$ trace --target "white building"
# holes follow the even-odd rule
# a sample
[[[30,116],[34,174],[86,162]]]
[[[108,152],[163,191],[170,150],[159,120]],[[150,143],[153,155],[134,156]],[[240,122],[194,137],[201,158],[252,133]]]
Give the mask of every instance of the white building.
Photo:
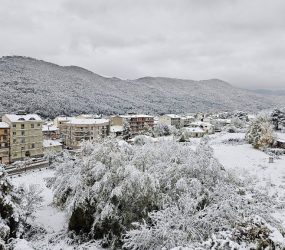
[[[203,129],[207,134],[212,134],[216,131],[214,131],[214,126],[211,124],[206,122],[202,122],[198,121],[199,122],[192,122],[190,125],[190,127],[199,128]]]
[[[181,126],[181,116],[174,114],[166,114],[164,115],[163,115],[159,117],[159,121],[161,124],[175,126],[176,128],[180,128]]]

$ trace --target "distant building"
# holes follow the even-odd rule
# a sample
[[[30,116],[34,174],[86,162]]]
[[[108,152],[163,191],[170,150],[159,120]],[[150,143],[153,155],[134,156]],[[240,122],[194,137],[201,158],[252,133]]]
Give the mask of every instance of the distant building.
[[[60,136],[59,127],[58,129],[55,125],[51,124],[44,124],[42,127],[43,138],[46,140],[51,140],[49,139],[55,140],[60,138]]]
[[[194,116],[186,115],[188,116],[181,116],[181,118],[180,123],[181,127],[187,127],[191,125],[189,124],[195,121],[195,120]]]
[[[152,129],[154,125],[154,117],[149,115],[116,115],[110,117],[110,125],[113,126],[129,126],[130,133],[133,134],[138,134],[144,131],[149,128]]]
[[[215,131],[215,129],[213,125],[209,123],[205,122],[202,122],[198,121],[199,122],[192,122],[190,125],[190,127],[199,128],[203,129],[207,134],[213,134]]]
[[[65,122],[60,125],[60,134],[63,141],[63,144],[67,147],[74,148],[78,148],[80,147],[80,143],[85,140],[92,140],[98,138],[102,138],[106,137],[109,133],[109,126],[110,124],[108,119],[89,119],[69,118],[69,121]]]
[[[10,163],[10,129],[9,124],[4,122],[0,122],[0,164],[6,164]]]
[[[180,128],[181,126],[181,116],[174,114],[164,114],[166,115],[162,115],[159,119],[159,122],[162,124],[174,126],[177,128]]]
[[[187,127],[183,129],[183,133],[185,137],[185,139],[192,138],[199,138],[203,137],[206,133],[207,132],[202,129],[203,128],[197,127]]]
[[[11,157],[10,158],[11,162],[17,161],[22,159],[26,157],[39,157],[43,156],[43,142],[42,127],[43,121],[38,115],[34,114],[23,114],[19,115],[15,114],[6,114],[2,117],[2,121],[8,123],[10,128],[10,153]]]
[[[54,140],[43,140],[43,146],[44,154],[51,153],[58,153],[62,151],[63,147],[62,143],[58,142],[60,141]]]

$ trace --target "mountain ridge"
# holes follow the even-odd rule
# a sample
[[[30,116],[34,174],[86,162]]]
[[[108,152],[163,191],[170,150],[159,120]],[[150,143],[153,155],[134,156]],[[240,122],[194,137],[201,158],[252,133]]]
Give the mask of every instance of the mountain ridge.
[[[181,113],[215,111],[231,111],[236,110],[255,111],[284,105],[285,101],[281,98],[261,94],[235,87],[228,83],[219,79],[202,80],[198,81],[163,77],[143,77],[132,80],[124,80],[114,77],[105,77],[78,66],[63,66],[29,57],[15,56],[0,57],[0,113],[7,112],[14,112],[24,109],[28,112],[35,112],[43,116],[52,118],[58,115],[72,115],[82,113],[94,113],[113,114],[133,112],[150,114],[171,113]]]

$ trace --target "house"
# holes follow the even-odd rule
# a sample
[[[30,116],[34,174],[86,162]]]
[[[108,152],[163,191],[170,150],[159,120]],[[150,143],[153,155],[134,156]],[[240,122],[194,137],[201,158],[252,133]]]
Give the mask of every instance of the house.
[[[166,115],[162,115],[159,119],[159,121],[161,124],[175,126],[176,128],[180,128],[181,126],[181,116],[174,114],[164,114]]]
[[[133,114],[131,115],[119,115],[111,116],[110,119],[110,125],[113,126],[119,126],[123,127],[125,126],[129,127],[130,133],[133,134],[138,134],[150,128],[151,129],[153,128],[154,124],[154,117],[149,115],[142,115],[144,114],[138,115]]]
[[[10,161],[12,162],[23,159],[25,157],[39,157],[43,156],[43,141],[42,128],[43,122],[41,118],[36,114],[26,114],[21,113],[17,114],[6,114],[2,117],[2,121],[7,123],[10,128]]]
[[[58,153],[62,151],[63,147],[62,143],[58,142],[60,141],[54,140],[43,140],[43,146],[44,154],[53,153]]]
[[[183,134],[185,137],[185,139],[194,138],[200,138],[207,134],[206,133],[202,128],[198,127],[187,127],[183,129]]]
[[[185,116],[181,116],[181,120],[180,123],[181,127],[187,127],[191,124],[190,123],[195,121],[195,120],[194,116],[187,115]]]
[[[118,136],[123,135],[124,130],[124,126],[114,125],[112,126],[110,126],[110,134],[116,136]]]
[[[215,132],[214,127],[212,124],[205,122],[197,121],[199,122],[194,122],[190,123],[190,127],[198,127],[202,129],[208,134],[213,134]]]
[[[66,147],[73,148],[79,148],[82,141],[87,140],[91,140],[99,138],[103,138],[107,136],[109,133],[109,129],[110,123],[108,119],[81,119],[73,117],[74,118],[70,118],[68,122],[64,122],[64,123],[59,126],[61,126],[60,133],[63,143]]]
[[[10,162],[10,128],[8,123],[4,122],[0,122],[0,164],[9,164]]]
[[[46,140],[51,140],[49,139],[55,140],[60,138],[60,135],[59,128],[58,128],[54,125],[50,123],[46,124],[45,123],[42,127],[43,138]]]

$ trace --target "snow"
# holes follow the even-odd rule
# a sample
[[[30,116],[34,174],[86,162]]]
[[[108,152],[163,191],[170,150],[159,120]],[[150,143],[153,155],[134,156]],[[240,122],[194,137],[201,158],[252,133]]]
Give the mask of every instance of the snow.
[[[116,126],[110,126],[110,132],[117,133],[115,132],[120,132],[124,131],[124,127],[122,126],[118,126],[114,125]]]
[[[68,122],[66,123],[68,123],[76,125],[83,125],[102,124],[109,123],[109,120],[107,119],[87,119],[73,118]]]
[[[35,216],[34,224],[42,227],[46,229],[48,233],[55,233],[59,232],[64,229],[66,224],[66,220],[63,212],[56,208],[52,204],[53,198],[53,194],[52,190],[45,186],[45,178],[53,177],[55,171],[48,169],[39,171],[37,170],[33,172],[29,172],[20,176],[15,176],[11,177],[12,183],[16,186],[23,184],[27,186],[31,184],[37,184],[43,190],[42,195],[44,199],[43,206],[38,211]]]
[[[285,133],[276,133],[277,137],[277,140],[281,142],[285,142]]]
[[[249,144],[245,143],[240,145],[228,144],[223,143],[224,140],[232,138],[237,138],[241,139],[245,137],[243,133],[238,133],[236,134],[225,134],[212,139],[211,145],[214,150],[215,156],[225,168],[234,170],[242,178],[252,177],[254,181],[254,187],[259,190],[266,193],[271,197],[274,196],[283,205],[284,209],[276,209],[275,218],[283,220],[282,221],[283,226],[285,226],[285,163],[285,156],[281,156],[280,159],[274,159],[274,163],[269,163],[269,155],[260,150],[255,149]]]
[[[58,146],[62,146],[62,143],[58,142],[60,141],[52,140],[43,140],[43,147],[46,148]]]
[[[12,122],[18,122],[22,120],[23,119],[26,121],[32,120],[33,121],[42,121],[42,120],[39,115],[35,114],[18,115],[14,114],[6,114],[5,117],[6,117]],[[21,120],[19,120],[20,118]]]
[[[43,125],[42,127],[42,131],[45,132],[54,132],[59,130],[60,129],[53,125]]]
[[[9,128],[9,124],[8,124],[5,122],[0,122],[0,128]]]

